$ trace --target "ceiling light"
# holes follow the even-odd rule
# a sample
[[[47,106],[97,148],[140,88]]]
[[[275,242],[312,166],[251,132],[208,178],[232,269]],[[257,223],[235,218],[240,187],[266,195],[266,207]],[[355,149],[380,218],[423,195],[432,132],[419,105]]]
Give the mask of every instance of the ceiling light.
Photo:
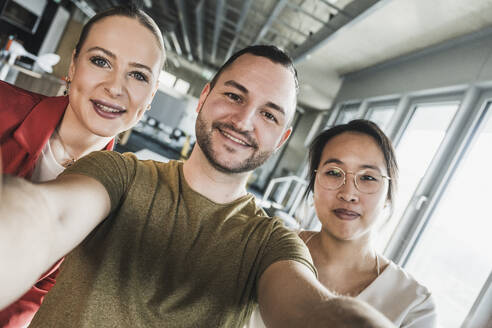
[[[144,5],[148,8],[151,8],[152,7],[152,3],[151,0],[143,0]]]

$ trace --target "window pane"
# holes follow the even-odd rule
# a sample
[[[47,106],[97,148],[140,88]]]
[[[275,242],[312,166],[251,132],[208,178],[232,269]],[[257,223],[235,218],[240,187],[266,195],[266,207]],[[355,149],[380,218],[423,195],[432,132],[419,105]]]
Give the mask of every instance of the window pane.
[[[342,107],[338,116],[336,120],[335,125],[344,124],[349,122],[354,119],[356,119],[358,111],[359,105],[360,104],[355,104],[357,105],[346,105]]]
[[[177,79],[176,84],[175,82],[174,88],[178,91],[184,94],[186,94],[188,91],[190,87],[190,83],[181,79]]]
[[[162,70],[159,76],[159,83],[167,87],[172,88],[176,80],[176,76],[175,76],[172,74]]]
[[[490,213],[490,191],[492,187],[492,176],[489,172],[492,167],[492,155],[491,151],[492,139],[492,121],[489,108],[488,113],[489,118],[477,136],[468,153],[453,176],[426,228],[419,242],[411,254],[407,267],[414,276],[428,286],[434,294],[438,306],[440,323],[441,327],[459,327],[464,320],[492,269],[492,257],[490,235],[492,228],[492,217]]]
[[[387,133],[386,129],[395,111],[395,107],[374,107],[369,109],[367,117],[368,119],[369,120],[375,123],[386,133]]]
[[[383,250],[400,219],[417,186],[424,174],[433,157],[444,137],[448,127],[458,107],[458,103],[446,104],[433,104],[417,105],[409,122],[396,149],[396,154],[399,167],[399,171],[398,190],[396,195],[395,210],[393,215],[390,221],[384,225],[378,235],[377,246],[378,250]]]

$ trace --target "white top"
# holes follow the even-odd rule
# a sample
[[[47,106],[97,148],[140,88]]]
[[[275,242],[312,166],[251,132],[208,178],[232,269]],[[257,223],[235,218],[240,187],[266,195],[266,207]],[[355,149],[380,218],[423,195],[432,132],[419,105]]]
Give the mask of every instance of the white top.
[[[431,294],[427,288],[418,283],[415,279],[394,263],[391,261],[384,271],[367,287],[355,298],[366,302],[383,314],[398,327],[407,328],[432,328],[437,327],[436,308]],[[243,328],[261,328],[265,327],[258,309],[253,312],[250,322]]]
[[[62,172],[66,169],[60,164],[56,160],[51,149],[50,140],[49,140],[44,147],[36,163],[31,179],[31,181],[36,182],[41,182],[53,180]]]
[[[139,150],[134,153],[136,157],[140,160],[152,160],[165,163],[169,162],[169,159],[163,156],[148,149],[144,148]]]

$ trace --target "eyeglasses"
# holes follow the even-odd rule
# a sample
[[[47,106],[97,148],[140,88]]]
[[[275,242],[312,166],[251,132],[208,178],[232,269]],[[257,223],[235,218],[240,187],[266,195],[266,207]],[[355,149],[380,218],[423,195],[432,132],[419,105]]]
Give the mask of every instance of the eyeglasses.
[[[384,183],[384,179],[391,180],[391,178],[380,174],[377,170],[371,169],[364,169],[357,172],[346,172],[341,168],[334,166],[327,166],[315,171],[317,175],[317,180],[321,187],[330,190],[336,190],[342,187],[346,182],[346,177],[348,173],[353,174],[354,178],[354,183],[357,189],[362,193],[371,194],[378,192]]]

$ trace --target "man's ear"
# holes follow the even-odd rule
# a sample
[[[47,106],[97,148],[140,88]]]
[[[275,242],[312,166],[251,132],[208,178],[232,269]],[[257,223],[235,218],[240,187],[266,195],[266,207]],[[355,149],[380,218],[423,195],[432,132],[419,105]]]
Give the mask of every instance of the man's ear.
[[[211,89],[210,84],[211,83],[207,83],[204,87],[201,92],[196,110],[197,113],[199,113],[203,105],[203,104],[208,96],[208,93],[209,95]]]
[[[279,143],[275,150],[276,151],[287,141],[290,136],[292,132],[292,127],[289,127],[283,134]]]

